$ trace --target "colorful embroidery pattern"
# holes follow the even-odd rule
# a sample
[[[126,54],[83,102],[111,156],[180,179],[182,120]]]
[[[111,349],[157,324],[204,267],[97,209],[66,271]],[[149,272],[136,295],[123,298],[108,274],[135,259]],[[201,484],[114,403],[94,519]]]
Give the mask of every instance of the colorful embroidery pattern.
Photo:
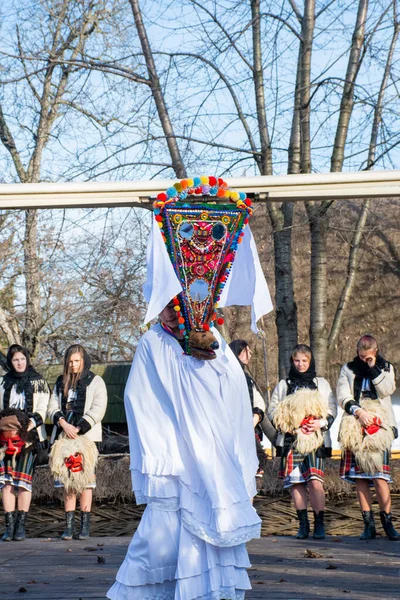
[[[207,330],[216,322],[222,325],[223,319],[217,317],[215,310],[230,273],[238,246],[242,241],[245,227],[252,212],[251,201],[244,193],[230,190],[224,180],[213,177],[200,177],[180,181],[164,193],[158,194],[154,212],[176,274],[181,282],[183,291],[174,301],[180,329],[185,336],[193,329],[202,329]],[[226,204],[227,199],[233,203]]]

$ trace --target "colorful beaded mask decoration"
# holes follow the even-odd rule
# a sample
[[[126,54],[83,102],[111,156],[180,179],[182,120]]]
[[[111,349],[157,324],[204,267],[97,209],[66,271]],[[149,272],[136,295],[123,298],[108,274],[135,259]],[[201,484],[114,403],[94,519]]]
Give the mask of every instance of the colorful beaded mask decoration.
[[[192,179],[186,179],[176,183],[164,193],[159,194],[154,205],[154,213],[176,274],[182,286],[183,292],[173,299],[178,318],[179,327],[185,337],[189,336],[192,331],[208,331],[215,321],[219,324],[223,324],[223,319],[217,317],[215,310],[235,259],[236,252],[244,234],[244,229],[252,212],[250,199],[244,193],[229,189],[225,181],[212,177],[199,177]],[[189,344],[185,352],[192,354]]]

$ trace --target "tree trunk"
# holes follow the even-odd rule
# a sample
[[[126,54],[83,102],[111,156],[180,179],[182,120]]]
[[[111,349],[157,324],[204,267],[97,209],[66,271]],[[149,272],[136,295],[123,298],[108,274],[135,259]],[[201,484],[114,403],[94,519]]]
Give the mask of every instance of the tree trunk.
[[[255,92],[256,109],[257,113],[258,127],[262,157],[261,163],[261,175],[273,175],[271,146],[269,136],[265,104],[264,82],[263,71],[261,43],[261,28],[260,5],[260,0],[251,0],[252,22],[253,56],[254,71],[253,76]]]
[[[346,78],[343,90],[337,128],[335,138],[331,161],[331,172],[338,172],[342,170],[344,159],[344,154],[350,121],[351,116],[354,104],[354,87],[357,75],[359,71],[361,53],[365,37],[365,25],[367,17],[368,7],[368,0],[359,0],[358,10],[355,28],[353,33],[352,44],[346,74]]]
[[[371,199],[366,199],[363,203],[351,244],[350,254],[348,262],[347,273],[346,279],[337,308],[329,336],[328,347],[329,352],[333,351],[339,335],[343,320],[345,310],[349,303],[354,286],[357,274],[357,269],[359,261],[359,252],[363,234],[368,215]]]
[[[352,239],[347,271],[347,276],[342,291],[329,336],[329,342],[328,351],[332,352],[338,339],[344,316],[345,311],[350,301],[351,296],[355,283],[359,261],[359,257],[362,238],[368,216],[371,200],[366,198],[363,203],[362,207]],[[383,101],[389,78],[392,66],[395,48],[397,43],[400,27],[398,20],[396,1],[393,4],[393,18],[394,26],[392,38],[382,79],[377,101],[374,112],[374,117],[371,132],[367,164],[367,170],[372,169],[374,165],[379,131],[382,120]]]
[[[313,352],[316,364],[318,374],[323,377],[326,371],[327,347],[328,339],[327,314],[327,222],[323,213],[316,207],[313,208],[308,206],[311,241],[311,291],[310,314],[310,342]]]
[[[41,317],[40,302],[39,259],[37,249],[37,232],[38,212],[35,210],[26,210],[24,250],[25,287],[26,299],[26,304],[25,325],[22,340],[23,344],[29,351],[33,359],[39,350],[40,338],[39,334],[40,330]]]
[[[186,170],[182,159],[173,128],[156,68],[150,44],[143,21],[141,11],[139,4],[139,0],[129,0],[131,5],[136,27],[145,59],[149,77],[151,84],[151,90],[167,143],[172,163],[173,168],[177,177],[182,178],[186,177]]]
[[[284,377],[288,368],[291,349],[297,342],[297,309],[294,299],[291,246],[293,211],[293,203],[284,203],[280,207],[267,203],[267,208],[273,229],[275,269],[275,299],[276,323],[278,335],[279,369],[279,378]],[[273,175],[272,154],[265,105],[264,83],[262,57],[261,32],[260,0],[251,0],[253,52],[253,62],[254,68],[253,75],[259,134],[262,157],[260,171],[262,175]]]
[[[326,214],[330,202],[319,203],[307,202],[306,207],[309,219],[311,247],[311,291],[310,314],[310,342],[314,355],[317,367],[317,371],[321,376],[325,376],[328,351],[327,296],[328,292],[327,263],[327,240],[328,224]],[[361,61],[361,52],[365,35],[365,27],[368,5],[368,0],[359,0],[358,11],[354,30],[341,102],[338,122],[331,162],[331,171],[340,171],[343,166],[345,148],[354,101],[354,88]]]
[[[304,8],[304,14],[302,18],[302,28],[301,56],[300,65],[300,120],[301,142],[301,173],[311,173],[311,145],[310,122],[310,96],[311,74],[311,62],[313,39],[315,20],[315,0],[306,0]]]
[[[292,231],[291,226],[293,218],[293,203],[287,203],[282,206],[284,218],[281,228],[275,223],[274,232],[275,283],[276,323],[278,336],[279,364],[279,378],[281,379],[286,377],[290,363],[290,355],[291,351],[297,342],[297,306],[294,299],[292,264]]]

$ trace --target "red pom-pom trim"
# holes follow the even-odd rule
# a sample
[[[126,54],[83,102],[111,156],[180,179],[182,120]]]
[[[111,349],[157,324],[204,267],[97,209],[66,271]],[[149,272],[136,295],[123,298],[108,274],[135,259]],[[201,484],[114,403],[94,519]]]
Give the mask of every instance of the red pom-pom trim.
[[[162,222],[163,219],[161,215],[157,215],[156,214],[155,219],[157,222]]]
[[[204,331],[209,331],[210,329],[210,327],[206,322],[202,327]]]
[[[162,192],[157,195],[157,200],[164,202],[167,200],[167,196],[166,194]]]
[[[202,189],[201,187],[197,187],[196,189],[195,187],[194,193],[197,194],[202,194]]]
[[[173,304],[175,305],[179,305],[179,299],[176,297],[174,297],[173,300]]]
[[[224,323],[224,319],[221,317],[219,317],[216,322],[217,322],[218,325],[223,325]]]
[[[209,184],[212,188],[213,187],[217,185],[217,179],[215,177],[211,176],[210,178],[209,176]]]
[[[252,204],[252,200],[251,202],[250,198],[246,198],[244,201],[245,205],[248,207],[250,207]]]

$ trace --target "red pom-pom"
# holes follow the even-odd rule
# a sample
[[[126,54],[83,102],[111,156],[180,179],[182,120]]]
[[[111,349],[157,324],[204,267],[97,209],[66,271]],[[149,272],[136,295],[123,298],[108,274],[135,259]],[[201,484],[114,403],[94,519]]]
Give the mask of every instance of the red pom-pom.
[[[251,202],[250,198],[246,198],[244,201],[245,205],[248,207],[250,207],[252,204],[252,200]]]
[[[187,191],[189,195],[193,195],[195,192],[193,188],[189,188]]]
[[[218,185],[220,186],[224,186],[225,184],[224,180],[222,178],[218,178]]]
[[[167,196],[164,192],[157,194],[157,200],[164,202],[167,200]]]
[[[220,316],[217,320],[217,324],[219,325],[223,325],[224,323],[224,319],[221,317]]]
[[[201,187],[197,187],[196,189],[195,187],[194,193],[197,194],[202,194],[202,189]]]
[[[156,214],[155,219],[157,222],[162,222],[163,219],[161,215],[157,215]]]
[[[244,221],[244,225],[245,223],[247,225],[249,221],[249,220],[247,217]]]
[[[209,176],[209,185],[212,187],[216,186],[217,182],[217,179],[215,177],[211,176],[210,178]]]
[[[179,299],[176,297],[174,297],[173,300],[173,304],[175,305],[179,305]]]
[[[210,327],[206,322],[202,327],[204,331],[209,331],[210,329]]]

